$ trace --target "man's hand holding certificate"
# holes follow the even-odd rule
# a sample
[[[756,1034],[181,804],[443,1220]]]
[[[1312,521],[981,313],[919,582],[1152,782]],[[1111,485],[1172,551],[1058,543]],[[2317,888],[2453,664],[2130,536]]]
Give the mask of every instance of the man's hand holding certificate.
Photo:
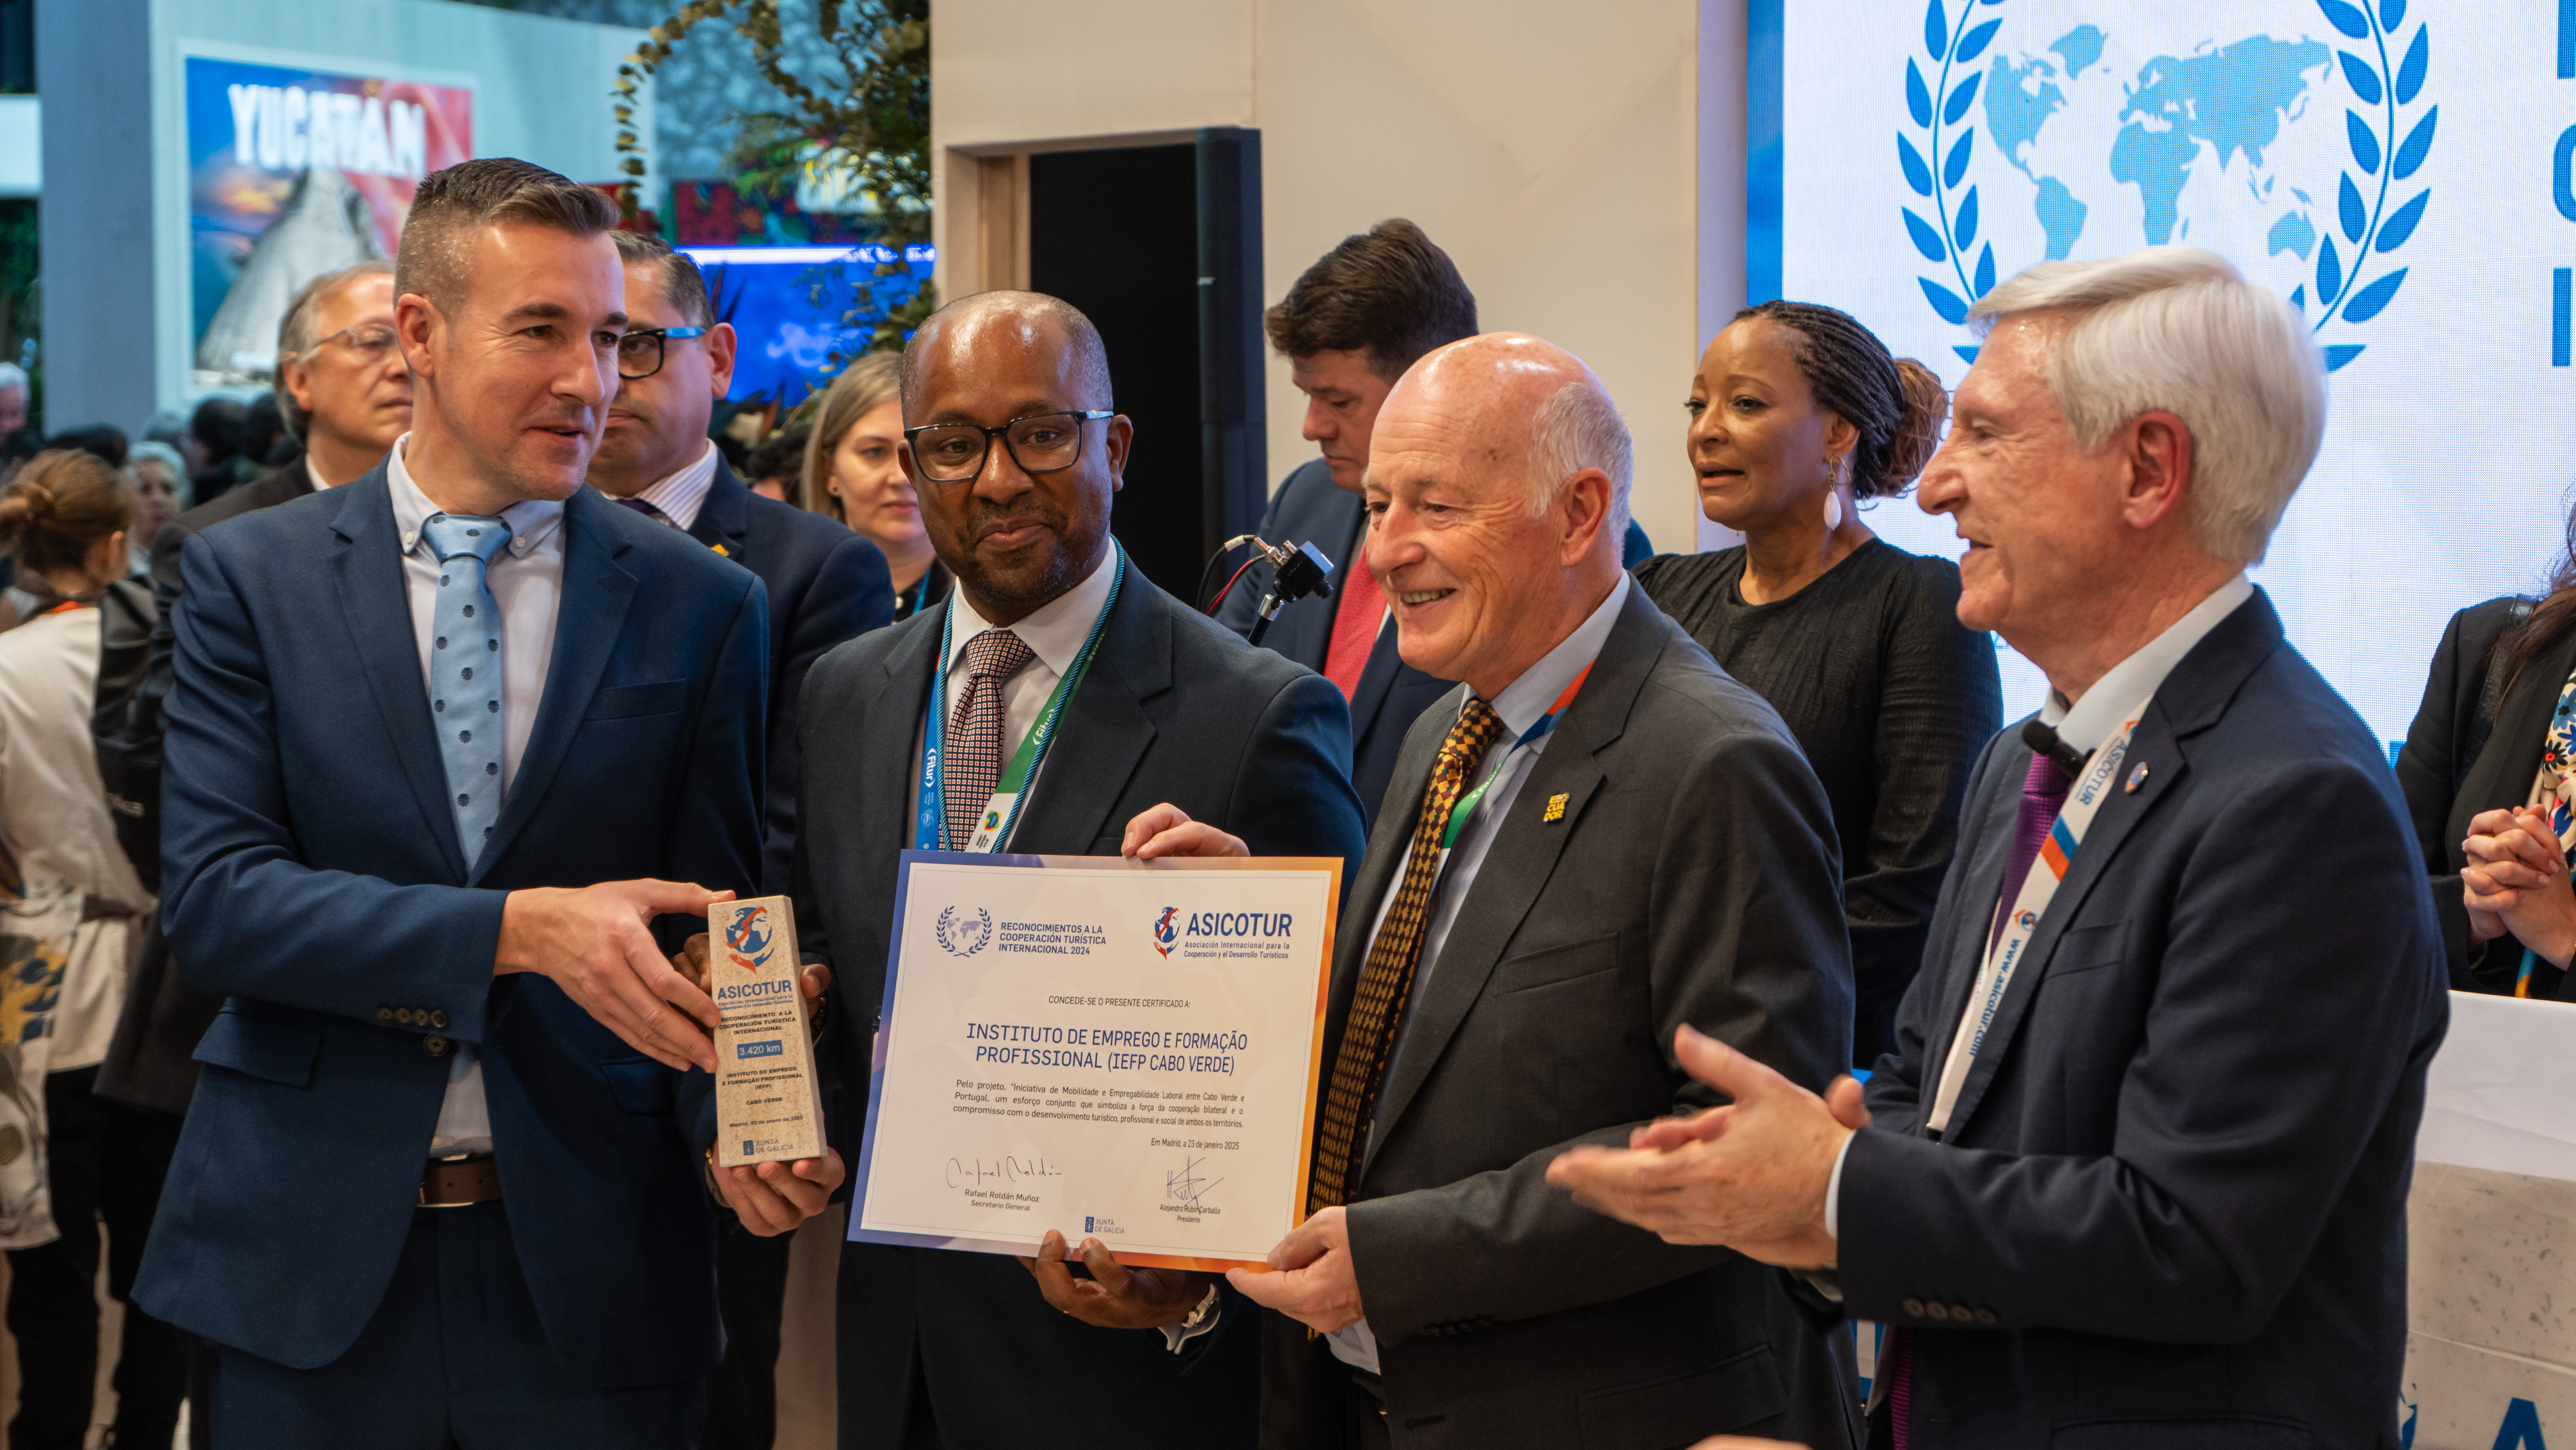
[[[852,1239],[1013,1254],[1029,1261],[1050,1301],[1093,1322],[1146,1324],[1177,1321],[1201,1292],[1176,1270],[1256,1265],[1303,1216],[1325,977],[1339,892],[1338,859],[1253,859],[1166,807],[1130,826],[1126,859],[904,853],[872,1103],[858,1164]],[[1065,1260],[1091,1265],[1091,1282],[1075,1281]]]

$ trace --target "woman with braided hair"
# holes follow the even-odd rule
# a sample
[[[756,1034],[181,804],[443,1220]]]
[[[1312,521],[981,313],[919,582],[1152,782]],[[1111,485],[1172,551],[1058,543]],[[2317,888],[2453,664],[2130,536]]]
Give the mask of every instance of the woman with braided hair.
[[[1731,550],[1650,558],[1634,570],[1643,589],[1732,673],[1777,708],[1826,788],[1840,841],[1857,998],[1853,1062],[1866,1068],[1891,1047],[1895,1009],[1919,967],[1931,915],[1953,850],[1968,776],[1980,749],[2000,727],[1999,676],[1991,637],[1958,624],[1959,573],[1952,561],[1910,555],[1878,539],[1858,514],[1861,501],[1902,495],[1936,448],[1947,399],[1939,381],[1917,361],[1899,359],[1847,313],[1818,305],[1777,301],[1746,309],[1708,345],[1690,389],[1686,443],[1706,516],[1746,538]]]

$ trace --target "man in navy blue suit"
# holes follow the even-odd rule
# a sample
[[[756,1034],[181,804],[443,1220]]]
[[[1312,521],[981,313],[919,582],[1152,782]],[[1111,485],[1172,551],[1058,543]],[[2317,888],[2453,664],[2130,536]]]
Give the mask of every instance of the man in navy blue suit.
[[[190,982],[227,1000],[195,1054],[203,1069],[140,1275],[138,1302],[220,1347],[211,1402],[217,1446],[690,1445],[717,1344],[710,1186],[749,1224],[778,1233],[816,1212],[841,1176],[837,1158],[714,1172],[702,1160],[712,1136],[710,1003],[663,955],[688,927],[654,925],[752,885],[757,867],[767,612],[758,578],[580,487],[615,385],[624,289],[604,195],[521,161],[489,158],[432,175],[417,192],[400,250],[396,329],[416,386],[412,429],[364,479],[209,528],[185,544],[164,812],[165,928]]]
[[[800,764],[796,709],[806,673],[834,645],[893,621],[894,597],[886,562],[875,544],[831,518],[759,496],[737,478],[708,436],[714,402],[729,390],[738,339],[732,326],[715,319],[702,275],[694,262],[656,237],[621,230],[613,234],[624,269],[628,328],[621,346],[620,383],[589,471],[589,483],[630,510],[678,529],[763,579],[770,607],[768,769],[760,879],[762,894],[784,894],[795,833]],[[725,1355],[709,1387],[706,1450],[767,1450],[775,1431],[774,1377],[791,1240],[727,1230],[719,1240],[718,1287],[726,1335]]]
[[[1358,559],[1367,513],[1360,493],[1376,414],[1398,378],[1423,354],[1478,332],[1476,301],[1449,257],[1411,221],[1395,217],[1347,238],[1309,268],[1264,318],[1270,342],[1290,362],[1292,380],[1308,400],[1301,437],[1319,445],[1321,456],[1295,469],[1276,491],[1257,533],[1272,544],[1313,543],[1334,565],[1332,598],[1286,605],[1260,643],[1331,679],[1350,703],[1353,749],[1352,783],[1371,827],[1412,721],[1454,687],[1403,663],[1384,596],[1365,568],[1346,567]],[[1258,562],[1238,581],[1219,613],[1220,623],[1249,638],[1272,577],[1269,565]],[[1631,520],[1623,545],[1623,567],[1652,553],[1641,529]]]
[[[658,238],[621,230],[613,234],[624,267],[629,325],[621,350],[619,392],[610,407],[588,481],[632,511],[674,526],[762,578],[770,605],[770,693],[767,779],[760,879],[762,894],[784,894],[795,832],[800,765],[796,705],[805,675],[831,646],[893,621],[894,597],[884,556],[873,543],[829,518],[757,495],[737,477],[708,437],[713,405],[730,387],[738,339],[730,324],[717,321],[698,266]]]
[[[1922,972],[1901,1007],[1897,1045],[1863,1090],[1843,1078],[1822,1098],[1683,1028],[1683,1056],[1734,1104],[1639,1130],[1630,1150],[1578,1149],[1550,1170],[1578,1199],[1680,1242],[1719,1243],[1801,1272],[1810,1301],[1888,1326],[1873,1386],[1875,1443],[1906,1447],[2372,1446],[2393,1450],[2406,1331],[2406,1199],[2428,1065],[2446,1025],[2446,957],[2404,807],[2375,736],[2286,640],[2274,608],[2245,578],[2314,457],[2325,419],[2321,361],[2296,313],[2207,252],[2163,246],[2104,262],[2043,264],[1991,292],[1976,309],[1990,329],[1917,497],[1966,538],[1961,622],[1997,632],[2046,672],[2051,697],[1979,762]]]

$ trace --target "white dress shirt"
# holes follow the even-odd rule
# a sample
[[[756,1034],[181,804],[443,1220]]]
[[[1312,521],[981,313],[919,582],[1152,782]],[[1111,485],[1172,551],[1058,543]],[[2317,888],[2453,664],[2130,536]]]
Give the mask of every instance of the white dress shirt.
[[[657,509],[678,528],[684,531],[690,529],[710,489],[719,453],[709,439],[697,459],[641,490],[635,497]]]
[[[1002,753],[1005,763],[1025,739],[1057,685],[1073,667],[1116,582],[1117,551],[1114,546],[1079,584],[1007,628],[1032,650],[1032,659],[1001,684],[1004,712]],[[952,712],[968,677],[966,647],[977,636],[995,627],[976,610],[961,586],[949,592],[949,647],[945,662],[944,685],[935,708]],[[919,808],[922,732],[917,729],[912,754],[913,768],[903,829],[905,841],[912,841]],[[1214,1329],[1219,1321],[1212,1314],[1196,1327],[1164,1326],[1158,1329],[1171,1353]],[[1024,793],[1036,789],[1036,778],[1024,784]]]
[[[333,485],[319,473],[318,465],[308,448],[303,459],[303,465],[314,491],[320,492],[329,490]]]
[[[486,581],[501,619],[504,746],[501,781],[505,802],[536,718],[549,667],[562,589],[562,502],[528,501],[505,508],[500,517],[511,527],[511,539],[487,564]],[[425,687],[429,684],[440,564],[421,536],[425,521],[443,511],[424,494],[406,469],[407,433],[392,446],[387,467],[394,521],[402,553],[405,585]],[[460,1042],[451,1063],[448,1087],[430,1147],[430,1157],[491,1152],[492,1138],[477,1048]],[[470,865],[475,847],[465,848]]]
[[[2078,751],[2092,751],[2124,723],[2123,713],[2157,691],[2172,671],[2209,632],[2253,596],[2254,587],[2241,571],[2140,649],[2105,673],[2073,704],[2051,689],[2038,717]],[[1825,1227],[1828,1235],[1839,1239],[1839,1191],[1851,1137],[1846,1137],[1830,1176],[1824,1206]],[[1941,1070],[1924,1081],[1935,1086],[1946,1073],[1949,1054],[1965,1051],[1966,1032],[1955,1035]],[[1981,965],[1972,1001],[1984,992],[1994,964],[1990,958]],[[2020,882],[2003,883],[1995,910],[2018,893]]]
[[[1116,574],[1117,554],[1114,545],[1089,575],[1065,593],[1007,628],[1032,650],[1033,659],[1001,684],[1004,713],[1002,756],[1006,763],[1033,727],[1053,690],[1075,663],[1107,599]],[[950,615],[944,686],[938,701],[944,728],[969,677],[965,651],[975,636],[995,627],[977,612],[962,587],[951,589],[946,602]],[[919,807],[921,739],[917,730],[912,756],[914,762],[903,838],[910,843]],[[1023,789],[1032,792],[1038,783],[1034,778]],[[963,841],[951,845],[963,850]]]
[[[1514,743],[1540,720],[1567,686],[1595,660],[1619,616],[1632,582],[1624,570],[1603,602],[1561,642],[1488,702],[1504,724],[1502,733],[1487,753],[1480,777],[1492,776],[1492,785],[1442,861],[1433,887],[1432,907],[1407,1000],[1419,1005],[1438,964],[1439,955],[1490,849],[1539,756],[1556,737],[1553,731],[1515,749]],[[1326,1336],[1333,1355],[1370,1374],[1379,1372],[1376,1342],[1365,1318]],[[1403,889],[1404,869],[1400,862],[1372,916],[1372,942]],[[1407,1011],[1385,1073],[1391,1078],[1408,1047],[1412,1014]],[[1418,814],[1420,801],[1405,803]],[[1382,809],[1399,804],[1391,798]],[[1365,1136],[1358,1147],[1365,1154]]]

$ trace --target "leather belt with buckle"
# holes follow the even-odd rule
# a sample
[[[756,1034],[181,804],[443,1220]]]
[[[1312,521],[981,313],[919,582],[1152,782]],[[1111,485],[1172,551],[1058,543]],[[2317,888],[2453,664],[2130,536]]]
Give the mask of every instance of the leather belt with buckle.
[[[476,1154],[457,1158],[427,1160],[420,1185],[417,1206],[434,1208],[467,1206],[501,1199],[502,1191],[494,1155]]]

